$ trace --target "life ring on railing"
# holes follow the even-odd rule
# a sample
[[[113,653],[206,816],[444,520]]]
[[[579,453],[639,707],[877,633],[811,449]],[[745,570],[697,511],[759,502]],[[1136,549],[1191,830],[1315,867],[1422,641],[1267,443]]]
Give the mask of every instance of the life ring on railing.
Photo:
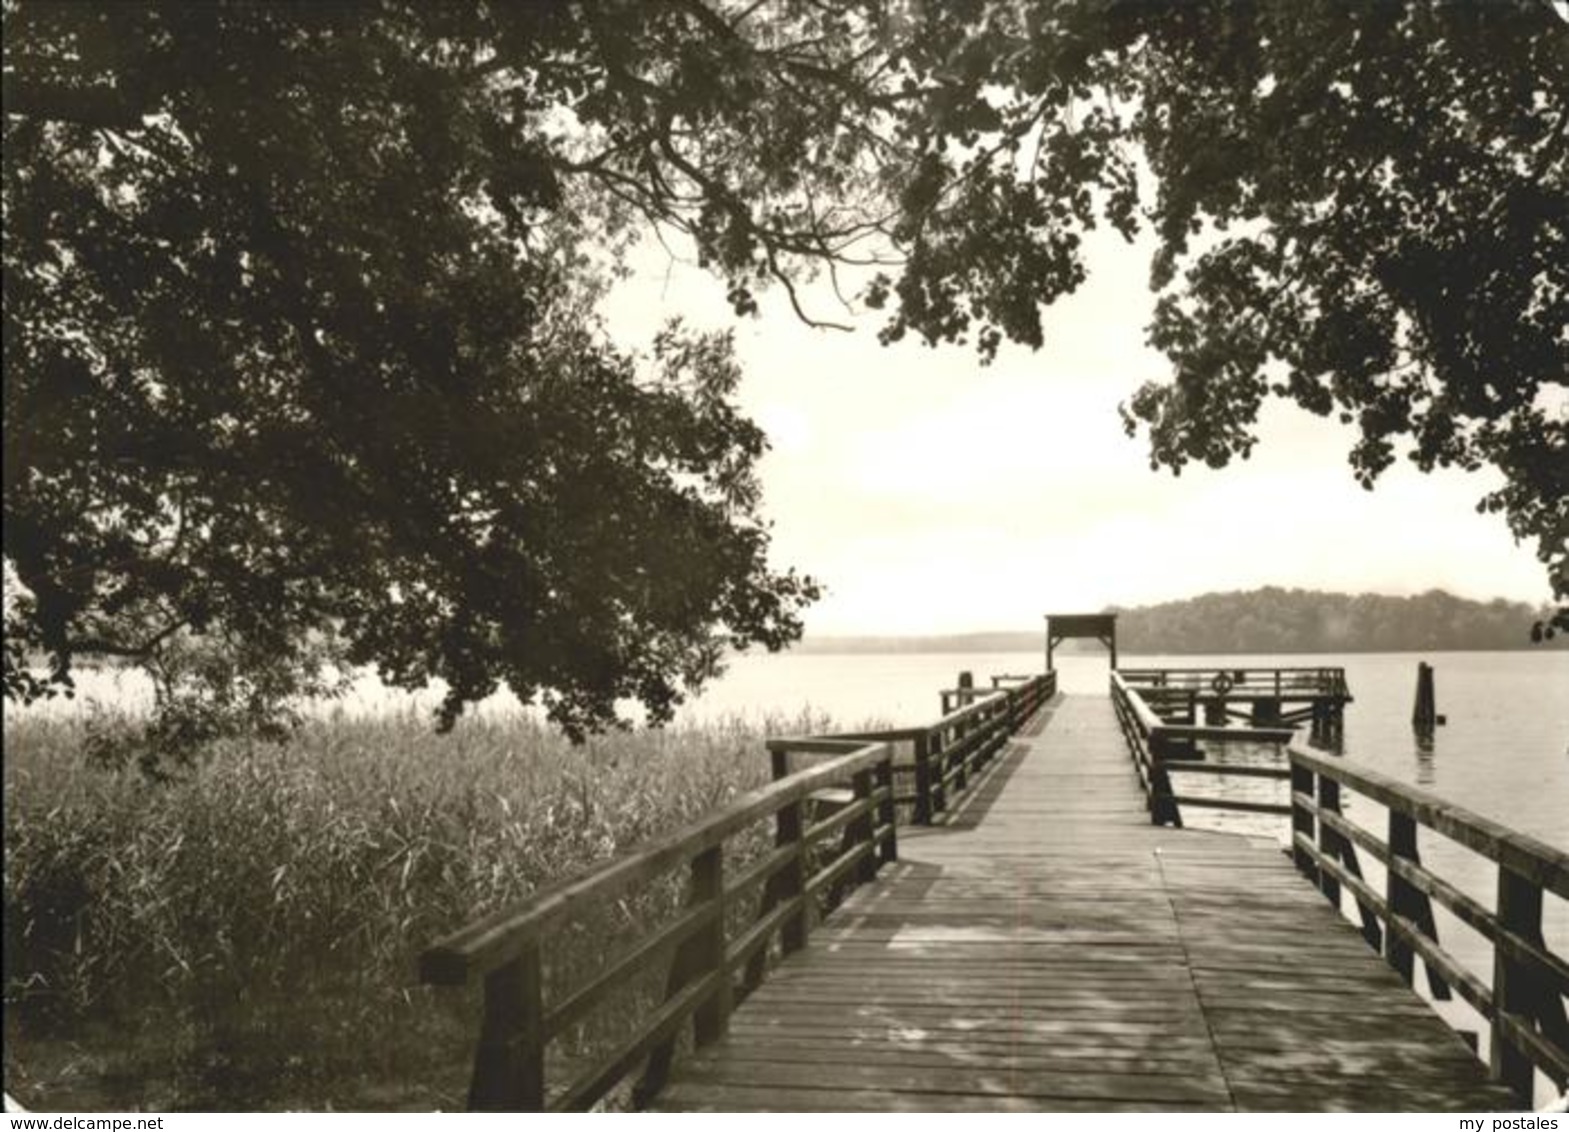
[[[1230,692],[1234,685],[1231,677],[1226,672],[1220,672],[1211,680],[1211,687],[1218,696],[1224,697]]]

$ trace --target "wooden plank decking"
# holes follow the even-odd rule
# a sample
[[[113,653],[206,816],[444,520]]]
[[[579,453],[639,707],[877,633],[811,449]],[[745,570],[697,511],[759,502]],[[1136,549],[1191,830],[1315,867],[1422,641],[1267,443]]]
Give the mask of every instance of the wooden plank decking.
[[[901,835],[900,861],[860,891],[736,1011],[726,1039],[681,1063],[657,1102],[664,1110],[1494,1110],[1516,1107],[1460,1040],[1367,946],[1275,847],[1228,835],[1152,827],[1107,699],[1069,696],[1056,702],[1043,729],[1014,743],[949,827]]]

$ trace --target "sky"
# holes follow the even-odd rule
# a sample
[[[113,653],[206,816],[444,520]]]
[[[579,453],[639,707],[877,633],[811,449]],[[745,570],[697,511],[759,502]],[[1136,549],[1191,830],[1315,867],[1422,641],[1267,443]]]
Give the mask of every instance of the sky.
[[[878,313],[860,316],[852,333],[810,328],[795,318],[782,294],[766,294],[757,319],[732,316],[721,283],[658,248],[639,254],[635,274],[608,298],[604,313],[625,345],[646,344],[664,319],[678,315],[696,327],[732,327],[745,373],[739,403],[767,431],[773,447],[760,466],[765,513],[773,525],[773,561],[817,577],[826,594],[806,615],[807,635],[915,634],[1035,628],[1044,612],[1093,611],[1266,585],[1406,595],[1439,587],[1467,598],[1548,601],[1545,572],[1529,546],[1516,545],[1501,516],[1476,514],[1476,501],[1502,479],[1493,471],[1422,473],[1405,460],[1386,471],[1372,493],[1356,484],[1347,461],[1355,430],[1275,400],[1266,404],[1252,458],[1221,469],[1150,470],[1146,437],[1124,435],[1116,407],[1147,380],[1166,380],[1170,363],[1143,343],[1153,299],[1147,288],[1148,244],[1128,245],[1108,231],[1087,243],[1088,283],[1047,311],[1042,350],[1005,346],[989,367],[967,345],[877,344]],[[829,292],[819,288],[804,293],[809,314],[844,321],[849,317]]]

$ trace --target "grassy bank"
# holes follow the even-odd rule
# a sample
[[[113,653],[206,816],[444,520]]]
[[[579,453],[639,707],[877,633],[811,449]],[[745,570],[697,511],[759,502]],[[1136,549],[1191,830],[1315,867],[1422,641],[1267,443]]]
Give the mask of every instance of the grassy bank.
[[[761,734],[827,728],[824,721],[781,720],[759,727],[738,723],[604,737],[576,750],[527,718],[468,720],[447,737],[433,735],[427,717],[411,715],[312,722],[290,745],[232,745],[168,784],[87,765],[77,719],[8,722],[5,735],[5,1066],[7,1091],[40,1108],[455,1108],[462,1104],[474,1032],[474,1001],[416,986],[413,962],[420,948],[453,926],[714,807],[768,775]],[[585,940],[638,932],[645,918],[678,897],[673,888],[604,910],[602,922],[582,925]],[[567,940],[551,977],[564,978],[603,947],[575,948]]]

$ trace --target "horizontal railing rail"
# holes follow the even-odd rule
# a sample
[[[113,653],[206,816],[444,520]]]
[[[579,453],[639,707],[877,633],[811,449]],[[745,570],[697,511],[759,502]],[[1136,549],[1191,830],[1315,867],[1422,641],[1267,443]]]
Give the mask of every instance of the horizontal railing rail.
[[[1353,700],[1343,668],[1326,666],[1304,667],[1207,667],[1118,669],[1129,687],[1134,688],[1164,717],[1179,716],[1178,722],[1194,722],[1201,713],[1205,722],[1216,724],[1238,719],[1260,726],[1291,726],[1310,722],[1315,741],[1333,742],[1342,731],[1344,711]]]
[[[1200,713],[1209,724],[1223,724],[1233,718],[1267,727],[1312,723],[1313,738],[1331,742],[1340,732],[1347,704],[1352,702],[1351,689],[1346,683],[1346,670],[1339,667],[1239,667],[1205,666],[1168,669],[1118,669],[1124,680],[1163,716],[1183,716],[1180,722],[1195,722]]]
[[[1345,704],[1353,701],[1343,667],[1239,667],[1205,666],[1186,668],[1118,668],[1127,684],[1151,695],[1180,698],[1185,695],[1193,695],[1204,701],[1225,700],[1243,704],[1308,702]]]
[[[916,785],[915,822],[930,825],[951,808],[989,761],[1001,751],[1010,737],[1056,693],[1056,671],[1049,671],[1012,686],[989,689],[955,688],[941,691],[944,715],[915,740],[914,760]],[[949,709],[964,700],[971,702]]]
[[[772,956],[783,956],[805,946],[815,920],[836,906],[848,888],[874,879],[881,865],[897,858],[898,805],[908,803],[916,822],[935,822],[1015,733],[1056,691],[1054,672],[983,690],[962,689],[970,701],[931,724],[859,734],[768,739],[774,781],[740,796],[711,814],[444,936],[420,956],[420,976],[427,984],[457,986],[483,981],[483,1009],[469,1095],[471,1109],[529,1111],[590,1109],[638,1074],[630,1099],[638,1105],[657,1093],[668,1074],[675,1051],[689,1022],[694,1045],[705,1046],[723,1034],[735,1003],[764,979]],[[553,938],[586,914],[679,877],[685,871],[681,909],[642,938],[612,955],[582,984],[563,988],[547,977],[546,952]],[[628,989],[665,972],[664,995],[611,1050],[558,1086],[547,1080],[547,1052],[571,1030]],[[914,760],[905,767],[894,763],[895,743],[910,743]],[[759,825],[773,821],[772,849],[758,849]],[[901,773],[916,780],[915,793],[901,796],[894,785]],[[725,853],[750,837],[750,851]]]
[[[1451,987],[1491,1026],[1488,1058],[1492,1074],[1530,1104],[1536,1070],[1561,1091],[1569,1086],[1569,1031],[1564,1003],[1569,996],[1569,963],[1546,944],[1542,928],[1545,896],[1569,902],[1569,854],[1429,793],[1369,770],[1292,748],[1288,754],[1292,784],[1292,851],[1297,866],[1339,908],[1342,888],[1352,895],[1363,921],[1365,938],[1409,984],[1413,979],[1415,955],[1422,959],[1436,997],[1447,997]],[[1417,832],[1425,827],[1492,862],[1497,868],[1496,896],[1490,909],[1423,865]],[[1493,962],[1490,982],[1479,976],[1439,944],[1431,907],[1434,900],[1492,944]],[[1342,811],[1341,789],[1360,795],[1388,811],[1384,835],[1347,820]],[[1387,882],[1381,893],[1363,878],[1356,850],[1366,851],[1383,866]]]
[[[1119,726],[1131,754],[1146,797],[1152,823],[1183,826],[1182,805],[1222,810],[1283,815],[1290,813],[1289,805],[1252,799],[1176,793],[1171,774],[1285,780],[1291,775],[1285,766],[1239,765],[1196,761],[1196,743],[1285,743],[1295,732],[1287,727],[1240,727],[1171,722],[1156,711],[1145,695],[1147,687],[1130,683],[1121,669],[1110,673],[1111,696]]]
[[[456,985],[484,978],[484,1009],[469,1098],[472,1109],[533,1111],[588,1109],[644,1065],[634,1096],[650,1097],[663,1083],[679,1034],[690,1020],[696,1045],[707,1045],[723,1034],[735,998],[734,975],[758,975],[757,959],[776,938],[785,954],[805,945],[817,893],[848,878],[866,882],[896,853],[890,749],[887,744],[817,739],[769,741],[775,760],[793,750],[834,756],[743,795],[699,821],[648,842],[589,872],[536,893],[524,903],[476,921],[439,941],[421,956],[421,976],[426,983]],[[684,866],[689,872],[685,907],[674,920],[606,963],[590,982],[546,1002],[541,954],[548,932],[587,906],[622,896]],[[614,992],[665,960],[669,962],[665,999],[620,1045],[560,1090],[546,1090],[545,1061],[549,1044]],[[775,823],[774,849],[727,875],[723,848],[734,836],[771,817]],[[822,820],[810,822],[806,802],[813,794],[848,782],[854,800]],[[726,910],[758,889],[763,893],[756,919],[738,938],[726,938]],[[825,853],[822,847],[839,834],[841,845]]]
[[[1057,693],[1057,673],[1050,671],[1040,675],[993,677],[993,688],[960,687],[940,690],[943,713],[935,722],[909,727],[835,734],[834,738],[866,739],[910,745],[910,760],[894,763],[895,779],[908,784],[913,778],[913,789],[897,794],[898,803],[911,807],[913,823],[927,825],[943,820],[991,759],[1004,748],[1008,740]]]

